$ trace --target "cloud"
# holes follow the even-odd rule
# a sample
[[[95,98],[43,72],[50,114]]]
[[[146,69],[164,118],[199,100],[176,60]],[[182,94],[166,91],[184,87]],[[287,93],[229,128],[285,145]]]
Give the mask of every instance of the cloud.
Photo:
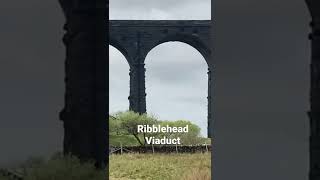
[[[163,1],[155,0],[134,0],[136,1],[128,0],[110,0],[110,19],[155,19],[164,19],[162,20],[171,19],[210,19],[211,15],[211,6],[210,0],[199,0],[195,1],[191,0],[178,0],[174,1],[170,0],[161,0]]]

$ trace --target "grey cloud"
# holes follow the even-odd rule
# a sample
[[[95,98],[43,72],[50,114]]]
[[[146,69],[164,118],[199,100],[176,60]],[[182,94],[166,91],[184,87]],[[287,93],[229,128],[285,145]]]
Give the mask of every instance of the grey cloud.
[[[171,8],[180,7],[184,6],[189,4],[196,5],[199,3],[206,3],[209,7],[210,5],[210,0],[197,0],[196,2],[193,0],[174,0],[176,1],[168,0],[160,0],[162,1],[156,0],[137,0],[133,1],[127,0],[110,0],[109,2],[111,10],[120,8],[127,9],[135,8],[140,9],[138,8],[144,9],[157,8],[161,9],[165,9],[169,12]]]
[[[110,19],[210,19],[211,15],[210,6],[210,0],[202,0],[198,1],[184,0],[175,1],[167,0],[159,1],[155,0],[149,1],[142,0],[136,1],[125,0],[121,1],[112,0],[110,3]],[[188,11],[190,13],[184,13]]]

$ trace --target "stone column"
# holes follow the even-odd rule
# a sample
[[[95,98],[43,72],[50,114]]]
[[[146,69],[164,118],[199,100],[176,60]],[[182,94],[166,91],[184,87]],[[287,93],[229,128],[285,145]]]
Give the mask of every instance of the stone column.
[[[136,37],[137,39],[135,44],[136,54],[136,55],[130,68],[130,94],[129,98],[130,106],[130,110],[137,112],[141,114],[146,113],[146,101],[145,74],[145,70],[146,72],[144,61],[146,56],[145,56],[142,45],[141,44],[141,36],[139,32],[138,32]]]
[[[310,38],[312,42],[312,50],[311,67],[310,65],[311,71],[311,79],[310,100],[310,108],[311,108],[309,113],[311,130],[310,139],[310,169],[309,180],[320,180],[320,0],[307,0],[307,4],[311,13],[312,21],[311,25],[312,29],[312,33],[310,34]]]
[[[97,1],[79,0],[59,0],[66,18],[66,23],[64,27],[66,33],[63,38],[66,49],[65,74],[65,106],[60,114],[60,118],[64,123],[64,153],[76,155],[82,160],[96,160],[97,167],[101,168],[105,167],[107,160],[108,136],[107,132],[108,128],[107,117],[108,112],[107,81],[107,63],[108,53],[106,44],[107,40],[107,36],[108,28],[106,18],[108,14],[106,10],[106,3],[97,4]]]
[[[135,65],[134,63],[130,69],[130,95],[129,99],[130,105],[130,110],[140,113],[140,114],[145,113],[146,113],[146,102],[145,83],[145,64],[143,63],[136,63]]]
[[[213,115],[213,67],[209,67],[208,70],[208,98],[207,96],[208,102],[208,118],[207,116],[208,124],[208,136],[209,138],[213,138],[213,120],[214,122]]]

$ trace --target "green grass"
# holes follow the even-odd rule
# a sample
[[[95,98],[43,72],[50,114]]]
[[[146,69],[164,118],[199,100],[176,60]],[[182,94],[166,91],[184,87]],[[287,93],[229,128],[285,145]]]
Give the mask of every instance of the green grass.
[[[110,180],[210,180],[211,175],[210,171],[211,157],[209,153],[202,154],[201,152],[196,154],[135,154],[113,155],[110,156],[109,172],[110,176]],[[96,171],[92,163],[81,163],[77,158],[71,157],[64,157],[57,155],[48,160],[44,160],[37,158],[30,159],[18,169],[23,170],[24,180],[99,180],[105,179],[105,173],[100,171]],[[7,178],[0,176],[0,180],[11,180]]]
[[[71,180],[98,180],[105,179],[105,173],[101,171],[97,171],[92,163],[80,163],[80,160],[74,157],[67,157],[57,156],[43,163],[37,164],[34,166],[30,165],[31,168],[27,170],[25,180],[64,180],[62,179]]]
[[[211,176],[210,174],[211,168],[211,155],[208,153],[202,154],[201,152],[196,154],[135,154],[113,155],[109,157],[110,162],[109,165],[109,172],[110,180],[209,180]]]

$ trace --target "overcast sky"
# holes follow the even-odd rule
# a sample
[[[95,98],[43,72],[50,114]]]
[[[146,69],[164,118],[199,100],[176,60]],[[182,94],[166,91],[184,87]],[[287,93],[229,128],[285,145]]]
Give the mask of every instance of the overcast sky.
[[[148,55],[146,59],[146,82],[147,104],[147,112],[156,116],[162,120],[178,120],[180,119],[189,120],[201,127],[201,132],[205,137],[207,133],[207,85],[208,81],[207,72],[208,67],[202,55],[195,49],[189,45],[179,42],[169,42],[160,45],[153,49]],[[161,1],[155,0],[140,0],[136,1],[128,0],[110,0],[110,19],[135,19],[139,20],[143,19],[154,20],[172,19],[187,20],[195,19],[206,20],[211,19],[211,4],[210,0],[193,1],[194,0],[180,0],[176,1],[168,0]],[[129,67],[124,57],[118,50],[109,45],[110,59],[110,113],[128,109],[129,81]]]
[[[155,20],[176,19],[180,20],[187,19],[189,20],[194,19],[211,19],[211,0],[133,0],[135,1],[129,0],[109,0],[109,7],[110,11],[109,13],[110,19],[125,19],[148,20]]]

